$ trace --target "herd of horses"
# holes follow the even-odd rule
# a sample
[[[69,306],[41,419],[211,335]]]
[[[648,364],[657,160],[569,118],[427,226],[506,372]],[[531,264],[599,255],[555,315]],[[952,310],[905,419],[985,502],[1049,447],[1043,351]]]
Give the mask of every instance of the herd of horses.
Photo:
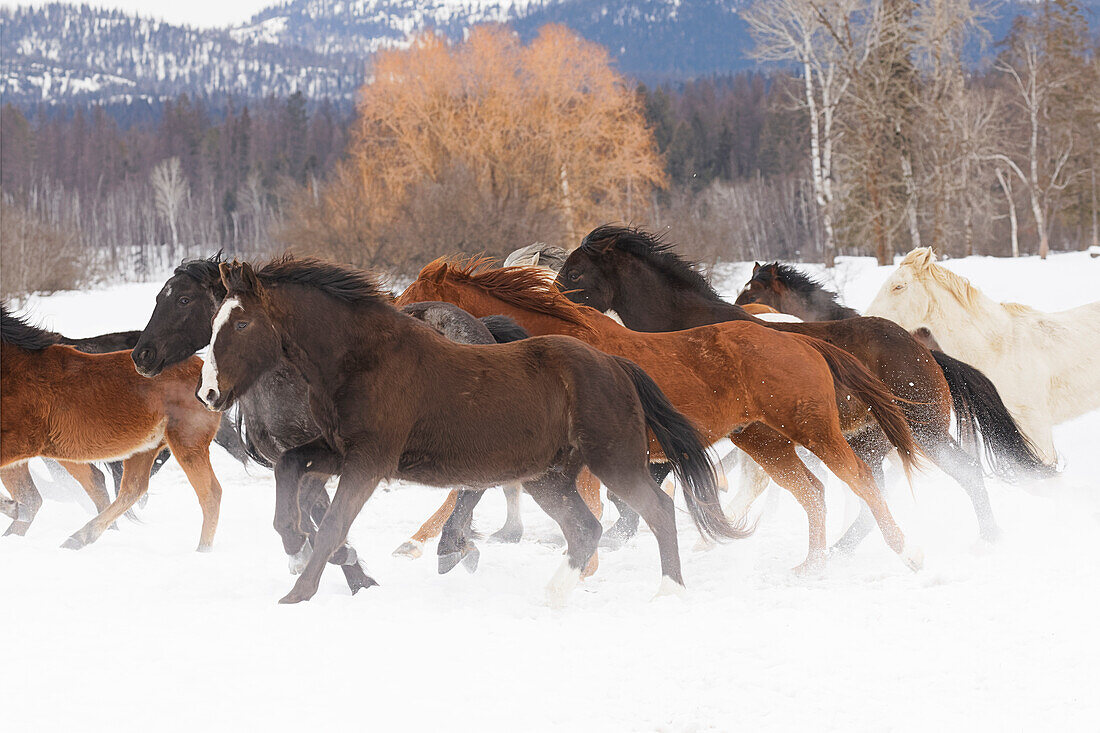
[[[907,566],[918,571],[923,555],[896,523],[884,496],[886,458],[909,474],[932,462],[959,483],[973,504],[981,539],[994,542],[1000,534],[985,486],[986,470],[1003,479],[1042,480],[1058,474],[1051,426],[1100,406],[1100,302],[1055,315],[992,301],[921,248],[906,256],[864,315],[844,306],[816,280],[784,263],[758,265],[734,304],[722,299],[695,267],[660,238],[636,227],[595,228],[571,254],[544,246],[528,248],[499,267],[484,258],[436,260],[397,297],[383,289],[373,274],[336,263],[285,256],[262,265],[213,258],[184,261],[160,291],[146,329],[76,341],[43,329],[3,308],[0,476],[12,498],[0,497],[0,511],[13,518],[7,534],[24,535],[42,503],[26,461],[37,456],[54,460],[84,487],[99,513],[64,543],[74,550],[94,541],[146,493],[151,473],[170,449],[196,492],[203,514],[199,550],[212,548],[222,490],[210,464],[211,442],[275,471],[275,525],[297,582],[281,602],[301,602],[315,595],[326,562],[340,566],[353,593],[375,584],[347,539],[349,527],[380,482],[396,479],[452,489],[441,509],[395,553],[416,556],[437,532],[439,572],[478,565],[471,517],[486,488],[504,486],[509,501],[508,522],[493,538],[514,543],[522,537],[519,498],[524,491],[561,527],[567,556],[547,587],[550,603],[562,604],[580,579],[596,571],[598,547],[621,545],[644,519],[658,541],[663,593],[683,589],[674,500],[661,486],[673,473],[694,524],[708,543],[750,536],[749,508],[771,480],[791,493],[808,514],[808,553],[797,572],[820,573],[830,552],[850,552],[875,526]],[[861,498],[862,514],[831,549],[826,544],[824,486],[812,469],[820,463]],[[708,447],[727,436],[744,455],[737,495],[724,510],[718,501],[728,459],[716,470]],[[94,462],[122,462],[113,502]],[[613,529],[602,532],[601,484],[620,512]],[[331,500],[325,483],[340,477]]]

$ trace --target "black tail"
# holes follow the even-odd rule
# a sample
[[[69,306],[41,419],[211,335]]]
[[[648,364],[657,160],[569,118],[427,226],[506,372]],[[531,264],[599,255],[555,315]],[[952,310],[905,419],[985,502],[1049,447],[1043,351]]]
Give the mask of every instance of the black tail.
[[[701,533],[713,540],[746,538],[754,532],[755,528],[731,524],[720,507],[715,470],[707,455],[705,446],[698,431],[692,423],[672,405],[657,385],[642,368],[625,358],[613,357],[631,378],[642,405],[647,427],[652,431],[681,485],[692,519]]]
[[[522,340],[530,337],[529,333],[513,319],[505,315],[491,315],[479,319],[488,329],[497,343],[508,343]]]
[[[976,444],[980,434],[986,458],[995,475],[1001,478],[1011,480],[1023,474],[1046,476],[1055,475],[1056,469],[1043,461],[1028,438],[1022,433],[991,380],[978,369],[934,349],[932,353],[948,384],[953,402],[959,439],[963,445]]]

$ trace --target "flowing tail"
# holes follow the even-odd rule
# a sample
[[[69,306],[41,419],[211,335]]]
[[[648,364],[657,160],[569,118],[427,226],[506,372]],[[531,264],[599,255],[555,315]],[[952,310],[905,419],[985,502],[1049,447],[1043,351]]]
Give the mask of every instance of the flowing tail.
[[[967,446],[976,444],[980,433],[986,458],[994,474],[1002,479],[1011,480],[1019,477],[1021,473],[1048,477],[1057,474],[1056,468],[1044,462],[1029,439],[1021,432],[1017,423],[1005,405],[996,387],[989,378],[976,368],[934,349],[932,354],[943,373],[949,387],[956,417],[956,425],[960,442]]]
[[[698,431],[692,423],[672,405],[657,385],[642,368],[625,358],[613,357],[631,378],[642,405],[647,427],[652,431],[681,485],[687,506],[694,522],[701,533],[712,540],[739,539],[750,537],[756,528],[731,523],[722,510],[719,502],[717,478],[714,468],[707,455],[705,446]]]
[[[897,397],[855,357],[840,348],[819,339],[799,335],[805,342],[821,354],[838,384],[867,405],[889,441],[898,451],[907,479],[911,479],[913,468],[919,468],[918,457],[921,453],[914,439],[904,412],[899,402],[909,402]]]

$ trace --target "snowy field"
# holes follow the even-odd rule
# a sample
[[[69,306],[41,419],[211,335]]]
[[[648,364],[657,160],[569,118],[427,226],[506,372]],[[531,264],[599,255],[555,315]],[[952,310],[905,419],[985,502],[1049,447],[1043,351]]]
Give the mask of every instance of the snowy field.
[[[174,460],[154,479],[140,525],[129,521],[79,553],[58,546],[90,516],[90,504],[65,487],[44,487],[47,500],[27,537],[0,539],[0,603],[8,623],[0,670],[0,726],[9,731],[296,730],[601,731],[820,730],[1097,730],[1100,726],[1100,538],[1100,412],[1058,427],[1055,436],[1066,471],[1050,485],[1022,487],[989,481],[993,506],[1006,537],[994,547],[979,546],[973,512],[963,490],[933,468],[918,477],[913,496],[903,484],[890,494],[895,517],[926,554],[925,570],[911,574],[875,533],[852,558],[833,560],[821,578],[802,579],[789,572],[806,554],[806,516],[791,497],[773,486],[753,510],[763,515],[756,536],[706,552],[692,551],[698,535],[682,511],[680,541],[688,595],[651,600],[660,580],[656,540],[645,530],[622,551],[601,554],[600,572],[580,586],[563,612],[546,607],[542,588],[560,562],[557,527],[524,497],[527,536],[518,547],[483,543],[479,572],[436,575],[433,542],[419,561],[396,560],[389,555],[439,505],[444,492],[404,484],[376,492],[351,531],[351,540],[381,585],[351,598],[338,569],[328,568],[313,602],[287,607],[275,603],[293,584],[272,520],[274,478],[260,467],[244,468],[215,446],[213,464],[225,490],[214,553],[196,554],[201,514],[192,490]],[[946,263],[992,296],[1055,311],[1100,298],[1100,259],[1066,253],[1042,261],[973,258]],[[29,311],[44,324],[74,337],[145,326],[160,282],[30,299]],[[890,270],[862,260],[843,260],[831,278],[850,306],[865,308]],[[855,502],[833,482],[828,492],[830,542],[856,514]],[[492,531],[504,521],[503,496],[487,496],[474,521],[478,529]],[[752,264],[718,267],[717,284],[732,298]]]

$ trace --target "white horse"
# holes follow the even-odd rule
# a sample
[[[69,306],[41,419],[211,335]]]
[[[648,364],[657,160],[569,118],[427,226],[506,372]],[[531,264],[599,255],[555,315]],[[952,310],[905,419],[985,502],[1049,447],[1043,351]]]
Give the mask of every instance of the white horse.
[[[1057,313],[1045,313],[1017,303],[999,303],[984,295],[964,278],[936,264],[932,248],[917,248],[907,254],[896,271],[886,281],[865,313],[893,320],[908,330],[926,327],[945,352],[978,368],[992,380],[1022,430],[1049,463],[1056,460],[1051,427],[1100,407],[1100,301]]]

